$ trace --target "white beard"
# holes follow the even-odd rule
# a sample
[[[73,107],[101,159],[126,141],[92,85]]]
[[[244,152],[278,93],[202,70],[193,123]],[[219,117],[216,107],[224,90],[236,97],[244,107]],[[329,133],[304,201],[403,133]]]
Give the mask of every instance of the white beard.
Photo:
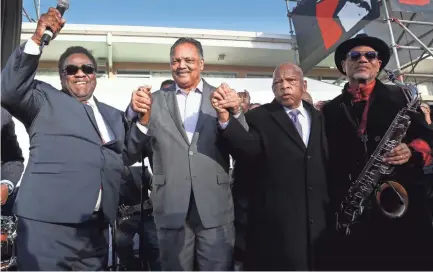
[[[367,80],[373,77],[372,76],[372,75],[364,73],[355,73],[352,77],[357,80]]]

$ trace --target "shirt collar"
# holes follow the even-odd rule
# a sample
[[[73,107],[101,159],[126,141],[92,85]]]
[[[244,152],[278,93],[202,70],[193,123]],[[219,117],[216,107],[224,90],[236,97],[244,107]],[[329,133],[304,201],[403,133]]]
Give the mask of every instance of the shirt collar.
[[[96,102],[93,96],[93,95],[87,100],[87,104],[91,106],[91,107],[95,107],[96,106]]]
[[[203,92],[203,88],[204,84],[202,79],[200,79],[200,81],[195,89],[195,93],[196,92],[202,93]],[[185,94],[189,93],[187,92],[183,89],[178,86],[176,82],[175,86],[176,90],[176,93],[179,93],[180,92],[184,94]]]
[[[297,108],[291,109],[284,107],[285,110],[288,115],[292,110],[297,109],[302,116],[305,117],[307,116],[306,109],[304,108],[302,100],[301,100],[300,104]]]

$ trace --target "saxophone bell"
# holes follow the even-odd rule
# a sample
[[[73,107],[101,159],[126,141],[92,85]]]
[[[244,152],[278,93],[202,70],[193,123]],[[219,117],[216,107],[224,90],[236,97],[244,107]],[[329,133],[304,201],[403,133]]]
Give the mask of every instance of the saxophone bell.
[[[378,206],[379,204],[380,209],[384,215],[390,218],[399,218],[403,216],[406,212],[408,207],[409,201],[407,192],[405,188],[400,184],[394,181],[388,181],[381,184],[377,191],[376,195],[376,199]]]

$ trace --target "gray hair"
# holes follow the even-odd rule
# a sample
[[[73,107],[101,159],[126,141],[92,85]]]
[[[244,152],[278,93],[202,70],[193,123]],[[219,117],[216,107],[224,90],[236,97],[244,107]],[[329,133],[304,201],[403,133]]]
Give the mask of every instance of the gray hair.
[[[191,44],[195,46],[199,55],[202,60],[204,56],[202,46],[200,42],[193,38],[185,37],[181,37],[173,44],[170,50],[170,58],[172,58],[174,54],[174,51],[176,47],[182,44],[186,44],[187,43]]]

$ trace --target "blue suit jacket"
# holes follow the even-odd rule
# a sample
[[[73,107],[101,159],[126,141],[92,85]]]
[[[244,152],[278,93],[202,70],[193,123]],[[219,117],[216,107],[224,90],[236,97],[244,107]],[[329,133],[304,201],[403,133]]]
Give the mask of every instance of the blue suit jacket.
[[[31,219],[48,222],[65,223],[78,223],[88,220],[92,214],[98,197],[99,189],[103,188],[101,207],[108,220],[115,220],[118,201],[122,170],[125,164],[129,165],[137,160],[145,137],[135,124],[127,121],[123,112],[96,100],[99,111],[115,135],[115,140],[102,144],[95,118],[91,109],[70,96],[46,83],[34,79],[40,56],[30,55],[23,52],[24,43],[11,56],[2,72],[1,93],[1,103],[9,112],[24,124],[28,132],[30,141],[30,150],[29,161],[22,180],[14,209],[17,215]]]

